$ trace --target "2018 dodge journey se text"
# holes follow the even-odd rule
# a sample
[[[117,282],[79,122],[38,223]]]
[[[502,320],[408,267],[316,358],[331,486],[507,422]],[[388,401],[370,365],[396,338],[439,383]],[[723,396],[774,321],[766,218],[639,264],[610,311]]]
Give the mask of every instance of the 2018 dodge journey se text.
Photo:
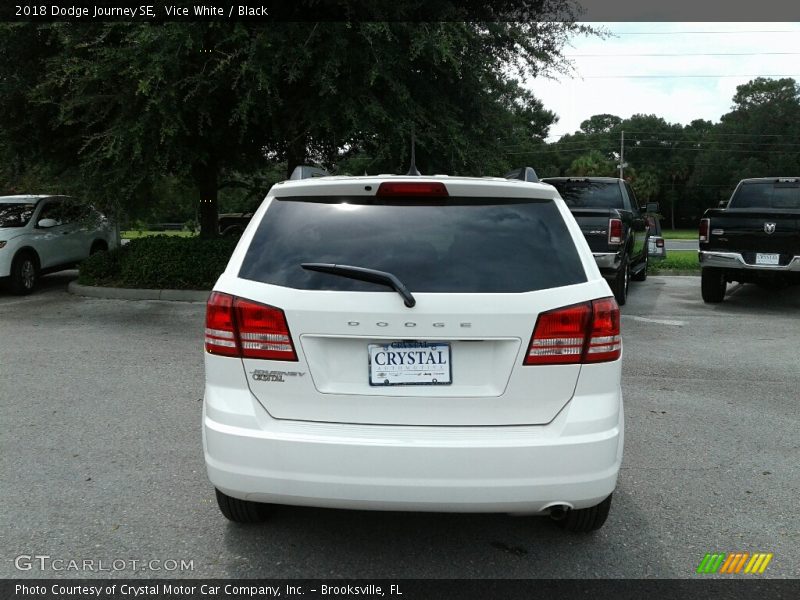
[[[553,186],[493,178],[366,176],[318,178],[277,183],[254,215],[208,301],[205,334],[206,387],[203,408],[203,442],[207,469],[223,515],[237,522],[261,521],[274,504],[356,509],[547,514],[572,531],[591,531],[602,526],[608,514],[623,453],[620,312],[577,224]]]

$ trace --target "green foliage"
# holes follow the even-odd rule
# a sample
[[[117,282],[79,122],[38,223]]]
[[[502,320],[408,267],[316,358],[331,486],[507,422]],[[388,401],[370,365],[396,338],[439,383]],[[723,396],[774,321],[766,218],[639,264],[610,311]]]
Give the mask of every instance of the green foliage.
[[[178,223],[198,215],[202,234],[215,235],[219,190],[229,190],[273,164],[283,164],[288,174],[299,163],[317,163],[334,170],[357,156],[370,173],[406,171],[411,133],[416,133],[418,165],[426,173],[496,174],[519,162],[503,154],[510,149],[517,157],[540,145],[555,117],[521,83],[544,72],[565,69],[560,52],[572,33],[591,31],[574,23],[574,6],[565,0],[550,0],[539,5],[538,21],[482,23],[452,21],[412,22],[419,7],[395,3],[392,21],[236,23],[94,23],[0,24],[0,140],[8,178],[18,181],[25,170],[84,189],[96,204],[120,204],[132,218],[150,218],[148,212],[175,208]],[[170,206],[171,193],[161,193],[165,178],[192,187]],[[339,1],[342,14],[364,8],[362,2]],[[241,195],[232,194],[230,204],[247,202]]]
[[[678,229],[674,230],[663,230],[662,235],[665,239],[684,240],[698,240],[698,229]]]
[[[568,173],[569,175],[580,176],[614,176],[615,167],[613,163],[609,160],[600,152],[596,150],[593,150],[588,153],[581,156],[572,161]]]
[[[641,203],[646,203],[657,196],[659,189],[659,180],[656,174],[649,172],[642,172],[635,177],[631,184],[637,197],[637,200]]]
[[[649,269],[653,274],[657,274],[658,272],[668,270],[684,271],[691,273],[699,271],[700,267],[697,251],[668,251],[666,259],[660,260],[655,260],[650,262]]]
[[[197,237],[163,236],[151,236],[132,240],[126,245],[110,252],[96,253],[81,264],[78,282],[85,285],[162,289],[210,289],[224,270],[238,240],[229,238],[208,239]]]

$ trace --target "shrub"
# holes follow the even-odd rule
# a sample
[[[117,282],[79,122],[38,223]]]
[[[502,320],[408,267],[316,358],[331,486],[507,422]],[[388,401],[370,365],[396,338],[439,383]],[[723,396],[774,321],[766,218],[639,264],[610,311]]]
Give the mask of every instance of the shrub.
[[[100,285],[122,287],[162,289],[211,289],[219,276],[224,270],[238,240],[229,238],[206,239],[198,237],[152,236],[131,240],[128,244],[110,252],[97,253],[81,264],[78,282],[85,285]]]

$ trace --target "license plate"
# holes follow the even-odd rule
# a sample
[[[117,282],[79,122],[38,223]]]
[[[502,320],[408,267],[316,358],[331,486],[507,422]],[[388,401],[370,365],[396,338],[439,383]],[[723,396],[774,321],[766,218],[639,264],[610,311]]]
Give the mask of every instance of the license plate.
[[[415,385],[451,385],[452,379],[450,343],[435,342],[399,341],[382,344],[368,344],[369,366],[369,385],[374,386]]]
[[[756,253],[756,265],[779,265],[779,254],[774,254]]]

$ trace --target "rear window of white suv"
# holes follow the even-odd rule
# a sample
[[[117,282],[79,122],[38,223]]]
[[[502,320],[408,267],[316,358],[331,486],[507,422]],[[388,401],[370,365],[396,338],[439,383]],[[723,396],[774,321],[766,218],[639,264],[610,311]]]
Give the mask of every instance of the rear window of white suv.
[[[560,212],[552,200],[458,197],[424,198],[338,197],[292,197],[273,200],[256,231],[239,272],[241,278],[297,289],[348,291],[387,291],[385,286],[301,268],[301,263],[327,263],[368,268],[392,273],[413,292],[466,293],[520,293],[577,284],[587,281],[580,257]]]

